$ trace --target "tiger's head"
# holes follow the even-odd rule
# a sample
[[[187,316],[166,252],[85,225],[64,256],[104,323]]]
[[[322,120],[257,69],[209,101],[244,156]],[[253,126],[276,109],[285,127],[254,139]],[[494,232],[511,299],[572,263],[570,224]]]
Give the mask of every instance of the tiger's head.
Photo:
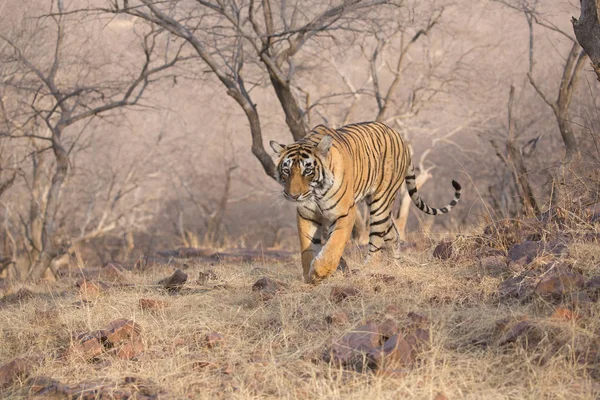
[[[309,142],[297,142],[286,146],[273,141],[269,142],[272,148],[279,156],[279,159],[275,174],[275,178],[284,188],[283,193],[285,198],[294,202],[302,202],[316,200],[320,199],[322,194],[332,185],[332,173],[326,168],[327,160],[333,140],[331,136],[325,135],[317,145]]]

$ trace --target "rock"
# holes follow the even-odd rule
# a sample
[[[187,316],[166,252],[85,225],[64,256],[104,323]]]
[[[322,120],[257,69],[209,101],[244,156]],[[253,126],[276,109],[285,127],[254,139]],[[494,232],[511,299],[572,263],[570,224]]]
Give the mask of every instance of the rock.
[[[349,317],[347,313],[342,311],[329,316],[325,317],[326,322],[329,324],[338,326],[347,324],[349,321]]]
[[[188,277],[186,273],[178,269],[169,277],[163,279],[158,282],[159,285],[163,285],[165,289],[166,289],[170,292],[179,292],[183,286],[186,282]]]
[[[258,292],[260,298],[265,301],[272,299],[278,292],[285,288],[284,284],[268,277],[262,277],[254,283],[252,287],[252,291]]]
[[[83,334],[77,335],[67,351],[67,355],[70,357],[80,358],[86,361],[89,361],[94,359],[102,354],[104,349],[99,336],[94,333],[85,333]]]
[[[139,300],[139,305],[141,309],[148,310],[160,310],[166,308],[167,304],[165,301],[153,299],[147,299],[143,298]]]
[[[584,280],[582,276],[578,274],[570,272],[560,272],[547,275],[539,282],[535,288],[534,293],[535,293],[542,297],[551,298],[561,298],[567,294],[572,292],[579,288],[584,286]]]
[[[339,303],[349,298],[356,297],[360,295],[360,291],[356,288],[352,286],[334,286],[331,290],[330,294],[330,298],[334,303]]]
[[[341,366],[353,368],[357,370],[362,370],[367,366],[363,364],[364,355],[376,349],[380,344],[380,337],[377,325],[373,324],[365,324],[357,327],[350,332],[346,334],[329,348],[324,355],[324,360],[337,366]]]
[[[410,344],[412,350],[413,358],[416,358],[418,354],[430,345],[430,332],[428,329],[418,328],[413,332],[405,336],[405,340]]]
[[[557,308],[554,312],[550,318],[555,320],[564,321],[575,321],[580,319],[581,317],[577,314],[570,310],[565,308]]]
[[[521,243],[513,245],[508,252],[508,258],[509,262],[513,263],[517,263],[521,264],[526,265],[530,263],[536,258],[542,254],[544,249],[544,245],[542,242],[534,241],[526,241]]]
[[[204,284],[210,281],[214,281],[218,279],[217,274],[212,270],[208,270],[206,271],[200,271],[199,274],[197,282],[199,284]]]
[[[479,265],[480,269],[484,274],[492,276],[499,276],[507,272],[507,266],[506,257],[498,255],[486,257],[480,260]]]
[[[590,298],[590,297],[586,291],[577,291],[572,293],[571,293],[569,297],[572,304],[574,307],[580,306],[584,303],[588,303],[593,302],[592,298]]]
[[[125,360],[131,360],[135,359],[145,351],[145,347],[142,341],[138,339],[135,339],[123,344],[116,349],[115,355],[119,358]]]
[[[550,242],[532,241],[526,241],[519,244],[516,244],[511,247],[508,252],[508,256],[509,264],[513,264],[525,266],[531,263],[535,259],[545,254],[549,254],[557,257],[567,255],[568,253],[568,247],[559,241]]]
[[[434,400],[448,400],[448,398],[444,393],[440,392],[439,391],[433,399]]]
[[[429,319],[426,317],[420,314],[410,311],[407,315],[411,325],[418,326],[424,326],[429,324]]]
[[[523,340],[525,345],[534,345],[538,343],[541,339],[543,335],[539,328],[530,321],[526,320],[519,322],[506,332],[498,339],[497,344],[498,346],[502,346],[511,343],[515,343],[519,339]]]
[[[600,291],[600,276],[594,276],[585,283],[585,288],[590,289],[596,291]]]
[[[433,252],[433,257],[436,258],[443,260],[446,260],[452,257],[453,253],[453,245],[451,241],[443,241],[438,244],[435,248]]]
[[[206,347],[211,349],[216,347],[221,346],[224,341],[224,337],[220,334],[215,332],[211,332],[211,333],[206,334],[203,340],[203,345]]]
[[[83,298],[87,298],[94,297],[98,296],[100,292],[100,287],[96,284],[90,281],[84,280],[83,281],[78,283],[77,285],[79,288],[80,293]]]
[[[26,288],[20,288],[17,292],[8,294],[0,299],[0,305],[5,304],[12,304],[21,302],[34,297],[34,293],[30,290]]]
[[[136,339],[141,335],[141,327],[133,321],[126,319],[118,319],[109,323],[103,330],[99,331],[101,333],[103,342],[106,342],[110,347],[114,347],[121,342]]]
[[[380,334],[384,340],[386,340],[394,335],[399,333],[400,329],[397,323],[394,319],[388,318],[382,322],[378,324],[378,327]]]
[[[412,350],[411,346],[401,334],[394,334],[387,340],[382,347],[371,350],[368,354],[369,365],[373,370],[386,369],[393,369],[399,367],[405,367],[409,366],[413,363]]]
[[[500,283],[498,290],[500,299],[513,298],[521,299],[529,295],[531,291],[533,286],[532,277],[529,273],[525,273],[520,275],[509,278]]]
[[[395,305],[388,305],[385,309],[385,314],[394,315],[392,316],[400,315],[401,313],[401,311],[399,307]]]
[[[0,389],[5,388],[9,386],[19,379],[23,379],[27,377],[30,373],[32,367],[31,362],[23,358],[16,358],[8,363],[0,366]]]

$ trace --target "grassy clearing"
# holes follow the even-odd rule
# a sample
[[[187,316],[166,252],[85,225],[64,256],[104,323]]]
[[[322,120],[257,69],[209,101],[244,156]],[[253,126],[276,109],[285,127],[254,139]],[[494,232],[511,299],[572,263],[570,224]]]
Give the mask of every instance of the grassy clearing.
[[[573,321],[550,319],[557,305],[540,299],[528,301],[498,299],[497,287],[506,276],[487,275],[479,269],[477,260],[459,246],[459,256],[446,261],[432,259],[430,250],[405,250],[402,260],[380,262],[349,276],[335,275],[316,288],[302,283],[299,263],[218,264],[211,266],[188,262],[188,282],[180,294],[170,295],[154,284],[171,273],[174,267],[160,266],[143,273],[126,272],[126,280],[133,286],[108,288],[82,306],[72,305],[82,299],[71,278],[45,287],[29,288],[37,294],[31,299],[0,307],[0,364],[24,356],[36,356],[38,361],[31,376],[48,376],[70,386],[87,381],[115,387],[127,377],[135,377],[145,384],[150,394],[163,398],[186,398],[395,399],[402,398],[433,399],[440,391],[449,398],[474,399],[592,399],[600,396],[595,355],[583,361],[577,357],[582,347],[597,352],[600,308],[596,302],[587,302],[574,308],[580,318]],[[410,310],[425,316],[431,321],[431,344],[419,357],[415,365],[400,376],[382,376],[336,368],[318,359],[326,347],[354,327],[370,319],[395,318],[401,325]],[[98,329],[117,318],[129,318],[140,324],[146,350],[138,360],[120,360],[107,354],[92,362],[74,358],[54,357],[69,346],[71,334]],[[524,316],[539,328],[542,338],[533,346],[521,342],[499,346],[499,320],[518,321]],[[576,243],[571,246],[571,260],[589,278],[596,273],[600,250],[598,244]],[[260,276],[268,276],[287,284],[287,288],[265,303],[250,288]],[[331,288],[340,285],[352,285],[360,290],[360,296],[335,304],[330,298]],[[31,385],[23,381],[1,392],[2,397],[25,398],[31,394]],[[140,310],[139,298],[161,299],[168,303],[168,308],[156,311]],[[203,345],[203,337],[210,332],[218,332],[226,338],[221,346],[210,350]],[[325,317],[344,310],[350,317],[349,323],[337,326],[328,324]],[[196,283],[198,272],[213,268],[219,279],[202,285]],[[371,273],[387,274],[396,278],[393,282],[384,282]],[[359,258],[355,256],[349,259],[351,268],[357,269]]]

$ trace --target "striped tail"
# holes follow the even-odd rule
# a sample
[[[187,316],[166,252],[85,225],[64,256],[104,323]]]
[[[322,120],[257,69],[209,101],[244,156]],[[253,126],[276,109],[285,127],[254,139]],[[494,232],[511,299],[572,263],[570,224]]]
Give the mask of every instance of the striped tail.
[[[456,191],[453,199],[447,206],[440,208],[434,208],[427,205],[420,197],[417,192],[415,171],[411,162],[405,180],[408,192],[414,204],[422,211],[427,214],[434,215],[448,213],[458,202],[461,195],[461,187],[459,183],[453,180],[452,185]]]

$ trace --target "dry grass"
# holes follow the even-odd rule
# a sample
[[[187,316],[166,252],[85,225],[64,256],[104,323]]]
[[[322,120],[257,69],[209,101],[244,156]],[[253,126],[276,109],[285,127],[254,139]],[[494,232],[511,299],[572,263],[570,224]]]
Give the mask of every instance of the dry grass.
[[[159,398],[195,398],[394,399],[403,398],[432,399],[440,391],[451,399],[593,399],[600,395],[595,365],[577,362],[573,354],[575,347],[597,342],[599,308],[597,303],[590,303],[578,311],[582,317],[579,321],[556,321],[549,319],[555,307],[538,299],[531,302],[499,301],[496,290],[502,278],[481,274],[475,260],[465,255],[448,261],[433,260],[430,251],[407,250],[400,262],[386,261],[347,277],[336,275],[315,288],[302,284],[299,264],[191,265],[185,272],[191,277],[181,294],[169,295],[153,284],[173,271],[171,266],[158,267],[144,274],[127,273],[127,279],[135,286],[108,289],[80,309],[72,305],[81,298],[69,279],[45,288],[34,288],[38,295],[21,303],[0,307],[0,364],[21,356],[44,355],[31,375],[51,377],[66,385],[90,380],[111,384],[132,376],[147,381]],[[382,318],[387,307],[392,305],[397,309],[396,316],[400,321],[410,310],[427,316],[431,322],[431,345],[404,377],[387,377],[341,369],[315,359],[331,341],[370,318]],[[142,326],[146,352],[136,361],[124,361],[105,354],[96,362],[53,357],[68,345],[72,333],[98,329],[117,318],[130,318]],[[507,317],[517,320],[522,314],[543,328],[544,336],[539,344],[527,347],[519,344],[500,346],[493,344],[497,320]],[[268,302],[262,302],[250,287],[261,276],[268,276],[289,284],[288,288]],[[582,264],[585,275],[593,275],[600,252],[598,244],[579,244],[571,251],[576,264]],[[332,286],[352,284],[361,290],[362,296],[336,304],[329,297]],[[137,304],[140,298],[162,299],[169,307],[159,311],[142,311]],[[222,346],[209,350],[201,343],[205,333],[220,332],[226,338]],[[343,310],[350,314],[350,323],[343,326],[328,326],[324,317]],[[24,382],[7,389],[0,397],[25,398],[29,396],[29,386]],[[198,272],[209,268],[217,273],[219,280],[201,286],[195,282]],[[395,282],[385,283],[368,274],[381,273],[396,277]],[[38,310],[57,309],[55,317],[42,319]],[[483,347],[473,343],[482,338],[490,338],[490,344]],[[357,268],[357,257],[350,260],[351,267]]]

